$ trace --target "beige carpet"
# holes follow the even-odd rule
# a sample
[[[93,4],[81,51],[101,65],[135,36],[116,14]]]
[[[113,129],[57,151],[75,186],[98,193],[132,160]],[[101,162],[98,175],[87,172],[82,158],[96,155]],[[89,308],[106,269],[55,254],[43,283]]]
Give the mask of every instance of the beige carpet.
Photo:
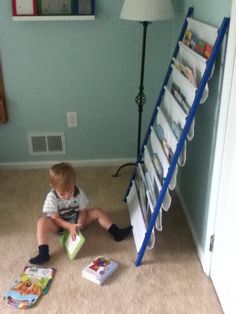
[[[95,224],[90,226],[83,232],[86,239],[86,243],[74,261],[69,260],[64,250],[60,247],[57,236],[52,236],[50,241],[51,253],[51,260],[46,264],[56,268],[57,272],[48,294],[42,297],[34,308],[27,310],[17,310],[21,313],[82,314],[137,313],[141,314],[150,313],[171,314],[175,313],[198,314],[210,314],[223,313],[210,279],[204,274],[196,254],[192,239],[177,198],[173,194],[173,203],[168,213],[164,213],[163,222],[164,231],[157,234],[157,241],[154,249],[145,253],[143,264],[139,267],[135,267],[134,263],[136,252],[132,235],[124,241],[118,243],[113,240],[108,233]],[[2,299],[3,292],[8,289],[12,281],[28,263],[28,259],[37,252],[35,233],[37,216],[41,213],[41,208],[48,189],[47,178],[47,170],[0,170],[0,272],[1,290],[0,313],[5,314],[18,312],[5,305]],[[122,226],[126,226],[129,220],[126,204],[122,201],[130,175],[128,168],[122,170],[119,178],[111,178],[116,168],[83,168],[77,169],[79,183],[87,193],[91,201],[91,206],[95,205],[103,208],[110,213],[116,223]],[[119,269],[103,286],[99,286],[81,277],[81,270],[97,255],[107,255],[120,263]]]

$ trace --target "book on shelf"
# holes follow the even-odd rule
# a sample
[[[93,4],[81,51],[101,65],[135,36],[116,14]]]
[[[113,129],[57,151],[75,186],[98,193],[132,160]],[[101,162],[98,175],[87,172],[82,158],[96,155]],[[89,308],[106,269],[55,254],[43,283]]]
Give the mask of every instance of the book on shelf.
[[[191,42],[191,39],[193,34],[190,30],[186,30],[186,31],[183,38],[183,43],[187,46],[189,47]]]
[[[145,223],[147,223],[147,219],[146,206],[147,202],[146,197],[146,191],[144,183],[140,177],[140,181],[139,179],[138,181],[136,176],[134,183],[136,186],[136,188],[140,205],[143,216]]]
[[[195,35],[197,34],[192,33],[189,45],[189,48],[194,50],[196,43],[198,39],[199,38]]]
[[[160,180],[160,182],[163,182],[163,168],[160,160],[157,154],[155,153],[153,153],[152,158],[153,163],[157,172],[158,176]]]
[[[172,161],[173,153],[166,140],[167,139],[163,139],[161,142],[162,146],[167,158],[169,161],[170,163],[171,159]]]
[[[76,257],[84,243],[85,243],[85,239],[83,235],[80,231],[78,232],[76,237],[75,240],[72,240],[72,238],[68,231],[66,230],[64,230],[64,232],[60,239],[61,244],[64,246],[68,256],[70,260],[72,260]]]
[[[38,9],[39,15],[71,15],[73,12],[73,0],[59,0],[61,1],[55,0],[38,0]]]
[[[25,309],[32,308],[37,301],[41,295],[47,294],[56,270],[55,268],[47,267],[30,266],[26,266],[21,274],[18,279],[14,281],[9,290],[6,291],[3,295],[4,302],[9,306],[14,308],[21,309]]]
[[[88,265],[82,270],[82,277],[83,277],[99,285],[101,285],[118,269],[119,265],[118,263],[110,259],[110,258],[100,256],[96,258]]]
[[[181,128],[180,124],[173,120],[171,126],[172,130],[174,134],[177,139],[178,140],[179,140],[182,132],[182,128]]]
[[[212,45],[211,45],[207,43],[206,42],[204,49],[203,56],[207,59],[209,59],[211,55],[212,51]]]
[[[37,15],[37,0],[12,0],[12,15],[15,16],[32,16]]]
[[[95,6],[95,1],[93,0],[74,0],[74,14],[83,15],[89,15],[94,14]]]
[[[202,40],[200,39],[198,39],[195,45],[194,49],[198,54],[203,55],[205,46],[206,43]]]
[[[197,87],[197,83],[193,72],[192,68],[189,68],[191,67],[185,65],[178,60],[174,58],[173,59],[174,65],[177,69],[178,70],[191,82],[194,87]]]
[[[189,106],[186,100],[186,98],[182,93],[179,86],[175,83],[173,82],[171,86],[171,93],[180,106],[184,112],[184,113],[188,114],[189,112]]]
[[[212,51],[212,45],[211,45],[200,38],[195,34],[189,30],[186,30],[185,34],[184,35],[183,40],[182,42],[191,49],[198,53],[200,55],[207,59],[209,59],[210,56]]]

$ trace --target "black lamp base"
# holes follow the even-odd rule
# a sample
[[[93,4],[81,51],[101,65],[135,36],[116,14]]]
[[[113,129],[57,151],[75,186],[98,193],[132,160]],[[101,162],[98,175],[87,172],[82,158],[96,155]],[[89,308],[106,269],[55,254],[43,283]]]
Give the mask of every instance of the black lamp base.
[[[118,175],[121,169],[128,166],[134,166],[137,164],[135,163],[126,163],[122,165],[117,169],[117,170],[115,174],[112,175],[112,177],[118,177]]]

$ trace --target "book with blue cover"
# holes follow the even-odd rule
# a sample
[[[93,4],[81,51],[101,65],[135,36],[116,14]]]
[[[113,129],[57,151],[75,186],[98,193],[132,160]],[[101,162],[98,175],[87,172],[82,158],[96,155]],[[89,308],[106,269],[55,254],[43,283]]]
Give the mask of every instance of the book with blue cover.
[[[74,0],[74,14],[77,15],[91,15],[95,14],[95,1],[93,0]]]

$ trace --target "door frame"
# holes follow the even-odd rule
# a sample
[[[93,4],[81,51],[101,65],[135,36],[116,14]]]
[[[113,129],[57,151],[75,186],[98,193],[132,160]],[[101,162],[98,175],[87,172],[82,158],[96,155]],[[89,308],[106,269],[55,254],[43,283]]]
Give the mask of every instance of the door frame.
[[[212,254],[212,252],[210,252],[209,248],[211,240],[211,236],[215,234],[216,216],[217,210],[221,210],[218,207],[220,188],[220,182],[222,171],[222,165],[224,152],[226,131],[230,104],[230,100],[232,91],[232,82],[233,78],[235,61],[236,57],[236,27],[235,29],[236,21],[236,0],[232,0],[231,12],[230,17],[230,25],[228,35],[227,48],[226,53],[225,66],[223,80],[222,92],[220,106],[219,117],[218,121],[217,134],[215,150],[215,156],[213,164],[213,168],[209,201],[208,222],[206,232],[206,238],[202,262],[203,269],[206,274],[210,277]],[[236,116],[235,118],[235,124],[236,122]]]

